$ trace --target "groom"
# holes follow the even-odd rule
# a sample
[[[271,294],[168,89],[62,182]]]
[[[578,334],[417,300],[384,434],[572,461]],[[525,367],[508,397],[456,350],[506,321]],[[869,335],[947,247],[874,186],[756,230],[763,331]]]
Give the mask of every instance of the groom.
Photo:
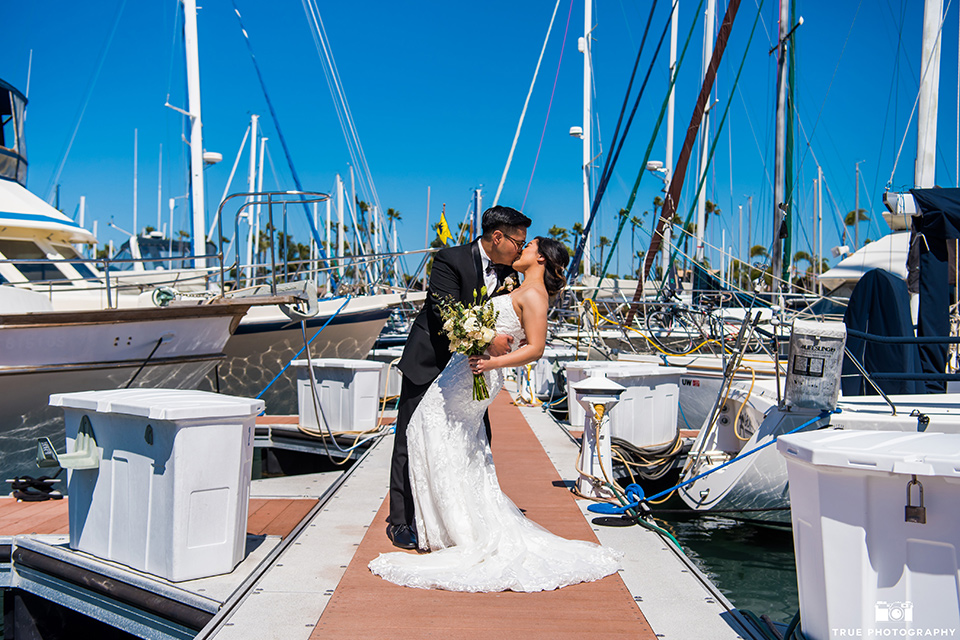
[[[410,419],[425,393],[450,359],[449,341],[443,333],[439,302],[451,298],[466,304],[474,303],[474,293],[485,286],[488,298],[508,291],[507,278],[511,276],[515,286],[517,275],[510,266],[518,257],[526,241],[526,233],[531,221],[527,216],[509,207],[495,206],[482,213],[482,237],[468,244],[442,249],[435,256],[429,282],[427,298],[412,327],[398,367],[402,374],[402,380],[391,469],[390,492],[390,514],[388,520],[387,535],[395,546],[406,549],[416,549],[413,496],[409,478],[406,430]],[[494,356],[509,352],[513,338],[506,335],[497,335],[488,350]],[[489,420],[485,417],[489,438]]]

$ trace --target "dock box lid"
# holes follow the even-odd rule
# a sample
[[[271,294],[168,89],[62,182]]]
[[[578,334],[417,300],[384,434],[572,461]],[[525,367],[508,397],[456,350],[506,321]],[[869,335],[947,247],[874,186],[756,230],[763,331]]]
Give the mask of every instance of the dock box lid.
[[[263,400],[238,397],[194,390],[156,389],[120,389],[122,390],[90,391],[50,395],[50,406],[126,415],[139,416],[157,420],[174,420],[204,418],[230,418],[254,416],[262,412],[265,406]]]
[[[686,367],[664,366],[652,363],[643,363],[616,361],[574,361],[559,363],[567,369],[580,369],[589,375],[594,374],[605,375],[609,377],[631,377],[687,374]]]
[[[931,476],[947,476],[960,477],[960,434],[930,433],[913,433],[878,431],[842,430],[832,429],[805,432],[781,436],[777,441],[778,450],[783,455],[812,465],[845,469]]]
[[[333,368],[363,370],[382,370],[384,362],[375,361],[335,358],[314,358],[310,361],[314,368]],[[299,359],[291,362],[290,365],[294,367],[307,367],[307,359]]]

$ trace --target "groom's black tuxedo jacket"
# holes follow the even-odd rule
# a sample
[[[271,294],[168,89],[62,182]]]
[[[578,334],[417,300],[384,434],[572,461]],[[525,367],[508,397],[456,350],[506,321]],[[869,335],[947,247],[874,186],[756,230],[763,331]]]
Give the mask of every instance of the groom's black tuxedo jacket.
[[[414,322],[398,366],[404,376],[417,385],[426,385],[436,378],[450,359],[449,342],[443,331],[439,302],[445,299],[454,299],[466,304],[473,303],[475,294],[484,284],[479,246],[479,239],[468,244],[442,249],[435,256],[429,281],[428,294],[423,307]],[[487,298],[505,292],[497,290],[508,276],[515,273],[511,267],[498,265],[498,282],[494,292],[488,292]]]

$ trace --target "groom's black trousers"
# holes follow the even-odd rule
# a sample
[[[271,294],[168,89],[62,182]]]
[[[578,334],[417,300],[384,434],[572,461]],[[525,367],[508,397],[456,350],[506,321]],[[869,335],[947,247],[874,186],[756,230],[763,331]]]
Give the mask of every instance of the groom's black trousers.
[[[402,524],[413,525],[415,521],[415,514],[412,491],[409,476],[406,430],[410,420],[432,382],[422,385],[418,385],[410,381],[406,376],[402,376],[401,391],[398,406],[398,413],[395,428],[395,436],[390,479],[390,511],[388,520],[390,524],[398,525]],[[489,442],[491,438],[491,431],[488,413],[484,413],[484,419],[486,434]]]

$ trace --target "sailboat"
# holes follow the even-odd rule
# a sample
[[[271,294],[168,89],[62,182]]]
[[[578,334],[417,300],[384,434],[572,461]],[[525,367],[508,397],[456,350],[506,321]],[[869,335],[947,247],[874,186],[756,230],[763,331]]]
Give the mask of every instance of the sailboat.
[[[877,387],[880,395],[840,397],[835,408],[840,412],[825,416],[816,411],[791,409],[782,399],[776,384],[761,383],[747,391],[742,383],[735,383],[717,411],[705,421],[681,478],[691,482],[678,491],[684,502],[694,510],[727,514],[744,519],[789,526],[789,491],[785,461],[772,447],[760,448],[782,435],[799,428],[806,430],[825,428],[919,432],[960,433],[960,394],[931,392],[912,395],[886,395]],[[887,219],[894,231],[885,251],[876,252],[882,259],[906,239],[906,221],[912,218],[914,227],[923,230],[933,220],[960,220],[960,189],[933,189],[936,134],[935,73],[923,76],[919,100],[920,122],[915,180],[916,188],[905,194],[886,193],[884,200],[891,212]],[[939,69],[938,29],[942,23],[942,4],[935,0],[925,4],[923,44],[924,68]],[[936,288],[928,285],[926,308],[922,299],[919,336],[945,336],[948,331],[946,293],[940,300],[929,293]],[[855,283],[867,263],[868,255],[865,251],[839,264],[832,276]],[[945,373],[945,346],[938,357],[931,358],[925,374],[913,377],[935,387],[951,376]],[[940,274],[936,257],[925,263],[921,260],[921,279],[936,280],[945,288],[946,266]],[[945,233],[929,234],[921,254],[946,255]],[[902,277],[906,272],[905,263],[893,270]],[[910,374],[883,374],[908,379]],[[926,312],[937,317],[925,323]],[[880,379],[879,373],[863,371],[865,378],[872,373]]]

